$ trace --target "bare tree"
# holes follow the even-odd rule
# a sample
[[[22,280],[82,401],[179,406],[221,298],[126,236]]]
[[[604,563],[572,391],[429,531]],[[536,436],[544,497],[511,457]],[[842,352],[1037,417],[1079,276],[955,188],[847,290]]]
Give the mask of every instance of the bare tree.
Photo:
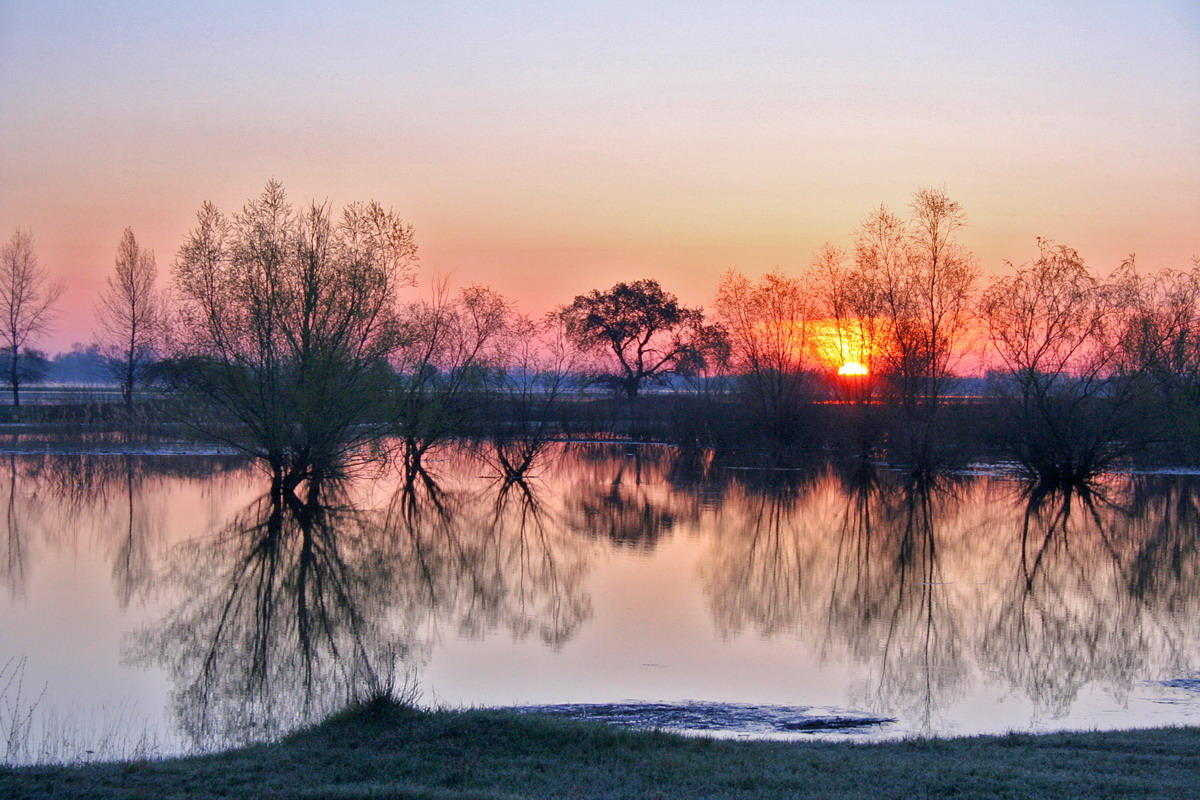
[[[35,376],[26,368],[30,358],[28,344],[47,330],[52,318],[53,306],[66,289],[61,282],[52,281],[46,271],[37,264],[31,231],[17,229],[9,242],[0,249],[0,344],[8,359],[5,381],[11,386],[13,405],[20,406],[20,386]]]
[[[1157,437],[1193,448],[1200,439],[1200,258],[1193,258],[1192,269],[1185,271],[1166,270],[1143,280],[1136,275],[1134,257],[1130,256],[1122,266],[1130,282],[1139,287],[1140,291],[1129,293],[1133,301],[1126,304],[1130,314],[1122,337],[1120,370],[1125,378],[1139,380],[1147,390],[1142,398],[1151,404],[1143,415],[1148,422],[1160,428]]]
[[[272,180],[260,196],[230,218],[206,203],[175,262],[174,275],[181,308],[173,340],[172,383],[187,399],[186,418],[207,435],[264,460],[285,490],[307,479],[319,479],[340,468],[360,447],[386,431],[381,404],[390,380],[388,361],[404,341],[397,305],[397,287],[411,283],[416,254],[411,227],[376,203],[350,204],[336,220],[328,205],[315,203],[297,211],[286,200],[282,186]]]
[[[738,372],[746,396],[760,424],[778,441],[787,444],[797,439],[804,409],[811,400],[813,377],[811,331],[814,315],[814,301],[799,279],[774,272],[754,283],[737,271],[729,270],[718,287],[715,305],[717,317],[728,333],[733,365]]]
[[[910,243],[910,261],[922,344],[926,393],[932,402],[944,395],[947,382],[962,356],[962,345],[972,321],[975,286],[981,274],[976,258],[956,240],[956,233],[967,224],[966,216],[959,203],[950,199],[943,189],[922,188],[915,193],[912,204],[912,229]]]
[[[108,373],[119,382],[127,411],[132,409],[134,390],[143,383],[156,356],[155,349],[164,310],[163,296],[156,288],[157,269],[153,253],[139,247],[131,227],[126,229],[118,246],[113,273],[109,276],[97,302],[96,313],[102,334],[100,343]]]
[[[919,472],[932,467],[934,426],[933,422],[957,361],[969,326],[975,284],[980,272],[974,257],[956,241],[956,233],[967,223],[964,211],[942,189],[918,189],[910,206],[913,218],[909,222],[880,207],[859,228],[856,239],[856,267],[878,290],[886,335],[880,357],[897,402],[903,412],[905,455]]]
[[[520,314],[513,319],[504,338],[504,352],[496,378],[496,408],[488,421],[489,445],[483,456],[505,482],[520,483],[544,454],[558,429],[555,411],[561,398],[575,383],[574,369],[578,354],[567,338],[563,324],[556,314],[551,314],[539,321]]]
[[[992,386],[1004,411],[998,421],[1001,442],[1033,477],[1052,482],[1085,480],[1099,472],[1123,451],[1123,433],[1129,410],[1122,392],[1132,384],[1116,380],[1121,362],[1120,338],[1125,334],[1122,317],[1129,297],[1119,275],[1108,283],[1093,276],[1074,249],[1039,238],[1039,258],[991,284],[981,300],[980,310],[994,352],[1003,368]]]
[[[860,372],[836,378],[840,394],[855,405],[848,413],[844,432],[865,460],[878,445],[881,435],[881,409],[875,402],[878,387],[886,370],[887,339],[889,330],[885,320],[883,279],[881,275],[852,258],[843,250],[827,243],[818,253],[811,265],[818,298],[832,326],[832,340],[822,344],[835,350],[826,358],[839,365],[857,365]]]
[[[407,481],[422,473],[422,460],[428,451],[460,428],[471,403],[490,385],[501,361],[500,351],[511,326],[512,303],[493,289],[471,285],[453,296],[445,280],[435,283],[430,299],[409,305],[405,312],[406,341],[391,360],[399,375],[391,387],[389,412],[400,438],[402,462]]]
[[[879,276],[868,270],[860,269],[857,261],[851,261],[845,251],[826,242],[813,261],[811,268],[816,287],[816,295],[833,327],[830,345],[836,351],[826,357],[840,366],[852,361],[865,369],[867,377],[872,380],[881,363],[884,336],[882,287]]]

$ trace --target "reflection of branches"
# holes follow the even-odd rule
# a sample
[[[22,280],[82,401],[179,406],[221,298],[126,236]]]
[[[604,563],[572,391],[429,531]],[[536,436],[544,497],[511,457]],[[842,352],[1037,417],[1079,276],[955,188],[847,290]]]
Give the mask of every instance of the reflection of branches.
[[[153,528],[142,507],[139,503],[141,496],[135,476],[134,458],[127,456],[121,458],[125,463],[125,495],[128,523],[117,540],[113,561],[113,579],[118,591],[118,598],[122,608],[127,608],[134,595],[147,588],[151,573],[149,542],[153,533]]]
[[[384,526],[394,551],[389,554],[399,571],[391,590],[407,620],[423,619],[423,626],[434,628],[441,622],[452,622],[466,635],[479,636],[502,627],[518,638],[536,629],[543,640],[557,646],[569,639],[591,612],[589,599],[581,592],[587,565],[583,544],[560,525],[548,520],[531,483],[500,480],[495,497],[444,492],[433,498],[427,493],[416,494],[403,490],[393,501]]]
[[[548,519],[531,486],[504,481],[499,494],[466,492],[442,485],[428,472],[402,480],[390,503],[376,511],[355,509],[338,483],[310,484],[305,498],[275,487],[214,533],[185,543],[173,553],[161,584],[182,599],[162,621],[140,634],[131,652],[136,659],[165,666],[175,677],[174,705],[183,728],[201,745],[268,736],[321,716],[352,698],[388,685],[397,659],[416,659],[440,632],[455,627],[473,637],[503,628],[520,638],[532,632],[556,646],[566,641],[590,615],[590,603],[581,588],[587,565],[581,542]]]
[[[606,539],[618,545],[646,551],[654,550],[660,536],[671,531],[676,522],[671,506],[655,497],[651,489],[643,485],[641,451],[635,448],[630,459],[622,460],[615,476],[606,484],[583,484],[571,492],[570,523],[574,528],[590,535]],[[627,467],[632,460],[632,468]]]
[[[183,601],[160,624],[142,633],[134,649],[142,660],[166,664],[179,680],[174,696],[176,711],[186,731],[201,745],[268,735],[323,714],[357,694],[368,693],[389,681],[393,660],[407,648],[387,642],[378,628],[379,607],[390,574],[379,558],[376,530],[369,517],[351,508],[326,502],[314,486],[305,501],[288,492],[272,491],[259,499],[214,536],[186,542],[175,554],[166,579],[180,588]]]
[[[180,478],[212,480],[214,475],[239,475],[245,459],[88,453],[9,456],[7,466],[10,472],[10,490],[6,509],[10,549],[24,547],[24,530],[33,521],[34,529],[44,539],[66,546],[75,544],[81,532],[80,520],[89,521],[100,544],[110,550],[114,585],[122,608],[150,587],[152,548],[164,527],[164,521],[156,517],[147,498],[156,490],[161,490],[169,481]],[[15,490],[19,483],[28,488],[23,492]]]
[[[778,496],[771,503],[754,494],[732,492],[715,516],[714,552],[705,569],[705,583],[718,623],[727,634],[751,627],[768,636],[794,630],[821,642],[827,656],[838,646],[870,671],[859,696],[881,711],[902,714],[919,727],[931,726],[940,709],[965,690],[972,663],[1024,693],[1041,713],[1064,714],[1085,684],[1094,683],[1123,698],[1136,676],[1194,670],[1200,643],[1187,623],[1200,607],[1200,485],[1186,480],[1111,480],[1108,486],[1036,488],[1013,498],[1011,485],[989,480],[929,486],[902,482],[895,473],[876,473],[862,465],[837,481],[829,472],[810,491]]]
[[[579,548],[579,542],[550,518],[528,482],[503,482],[499,488],[492,517],[491,535],[498,548],[503,560],[499,568],[510,577],[509,613],[515,635],[523,635],[536,626],[541,640],[558,648],[570,639],[591,615],[591,600],[580,590],[588,563]]]
[[[892,566],[880,599],[887,613],[881,617],[883,652],[876,662],[872,688],[868,690],[877,708],[904,709],[921,730],[931,730],[939,707],[963,690],[965,679],[959,615],[955,613],[949,582],[945,580],[936,524],[946,510],[946,501],[951,499],[942,488],[910,481],[900,494],[899,519],[887,529],[892,535],[883,540],[882,564]]]
[[[1034,487],[1025,493],[1025,506],[1016,543],[1018,550],[1011,587],[989,621],[980,654],[1015,685],[1021,687],[1040,709],[1058,717],[1066,712],[1084,684],[1099,679],[1123,696],[1136,674],[1144,668],[1150,627],[1120,586],[1130,560],[1122,553],[1123,545],[1110,535],[1125,513],[1090,486],[1062,484],[1051,487]]]
[[[5,506],[5,527],[6,531],[4,557],[0,565],[0,577],[8,584],[11,597],[15,599],[24,595],[27,578],[27,554],[21,506],[18,500],[18,486],[16,457],[11,455],[8,459],[9,477],[8,496]]]
[[[745,496],[723,514],[718,528],[723,532],[705,577],[721,627],[728,634],[753,626],[765,636],[808,627],[829,646],[846,646],[856,659],[871,664],[873,675],[866,690],[873,705],[891,709],[915,703],[920,716],[927,724],[935,708],[961,684],[961,643],[955,616],[942,579],[935,520],[950,498],[943,490],[938,495],[925,486],[897,486],[894,474],[878,475],[867,466],[849,475],[845,487],[829,472],[800,493],[766,492]]]

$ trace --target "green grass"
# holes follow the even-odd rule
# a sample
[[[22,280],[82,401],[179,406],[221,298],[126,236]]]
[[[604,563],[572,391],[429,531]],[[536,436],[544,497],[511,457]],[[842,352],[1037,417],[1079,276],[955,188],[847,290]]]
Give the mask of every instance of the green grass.
[[[0,768],[0,798],[29,798],[395,798],[441,800],[498,800],[509,798],[1067,798],[1200,797],[1200,728],[902,741],[882,744],[749,742],[698,739],[504,711],[420,712],[386,702],[348,711],[278,742],[213,755],[166,760],[67,766]]]

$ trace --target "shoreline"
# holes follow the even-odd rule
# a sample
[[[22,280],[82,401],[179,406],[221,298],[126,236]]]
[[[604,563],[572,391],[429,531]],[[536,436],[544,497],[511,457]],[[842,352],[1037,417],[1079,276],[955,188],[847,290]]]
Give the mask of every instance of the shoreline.
[[[320,723],[269,744],[252,745],[216,754],[155,760],[63,766],[0,767],[0,796],[37,799],[63,796],[127,798],[141,797],[424,798],[454,799],[567,797],[580,798],[829,798],[955,796],[961,798],[1179,797],[1200,795],[1200,728],[1164,728],[1121,731],[1054,733],[870,742],[784,742],[719,739],[623,728],[605,724],[503,710],[421,711],[383,698],[345,710]]]

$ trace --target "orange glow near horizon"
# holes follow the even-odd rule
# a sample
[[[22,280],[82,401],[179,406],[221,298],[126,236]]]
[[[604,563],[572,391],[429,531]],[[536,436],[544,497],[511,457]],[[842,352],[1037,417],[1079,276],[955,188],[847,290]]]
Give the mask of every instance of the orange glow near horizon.
[[[870,374],[874,352],[868,337],[857,320],[839,320],[828,318],[818,318],[799,321],[777,322],[756,322],[747,334],[753,338],[760,357],[779,368],[788,369],[825,371],[831,374],[859,376]]]
[[[1037,256],[1035,235],[1075,247],[1098,274],[1107,274],[1134,251],[1141,271],[1186,270],[1198,248],[1195,220],[1200,217],[1197,92],[1182,76],[1199,74],[1195,2],[1145,3],[1134,16],[1124,4],[1093,4],[1085,27],[1071,14],[1046,14],[1034,26],[1019,4],[972,4],[949,24],[942,3],[765,4],[751,12],[718,4],[562,4],[555,14],[511,4],[314,4],[303,13],[280,14],[269,4],[238,4],[238,13],[209,14],[197,4],[113,2],[69,5],[16,0],[0,6],[0,159],[0,243],[18,228],[31,230],[40,266],[67,285],[53,324],[33,346],[54,353],[96,336],[94,309],[125,227],[157,258],[160,286],[169,284],[172,263],[206,200],[231,215],[275,177],[296,204],[377,200],[412,223],[421,254],[417,298],[438,278],[495,288],[533,317],[619,281],[654,278],[689,307],[709,307],[725,270],[801,276],[826,242],[852,251],[858,223],[881,204],[903,217],[915,189],[942,186],[970,217],[960,239],[990,277]],[[795,361],[833,373],[852,360],[878,372],[880,355],[815,356],[807,340]],[[1134,130],[1126,120],[1156,120]]]
[[[833,319],[821,319],[810,322],[809,338],[815,361],[840,375],[868,375],[872,355],[868,343],[860,336],[855,336],[855,323],[848,321],[840,321]]]

